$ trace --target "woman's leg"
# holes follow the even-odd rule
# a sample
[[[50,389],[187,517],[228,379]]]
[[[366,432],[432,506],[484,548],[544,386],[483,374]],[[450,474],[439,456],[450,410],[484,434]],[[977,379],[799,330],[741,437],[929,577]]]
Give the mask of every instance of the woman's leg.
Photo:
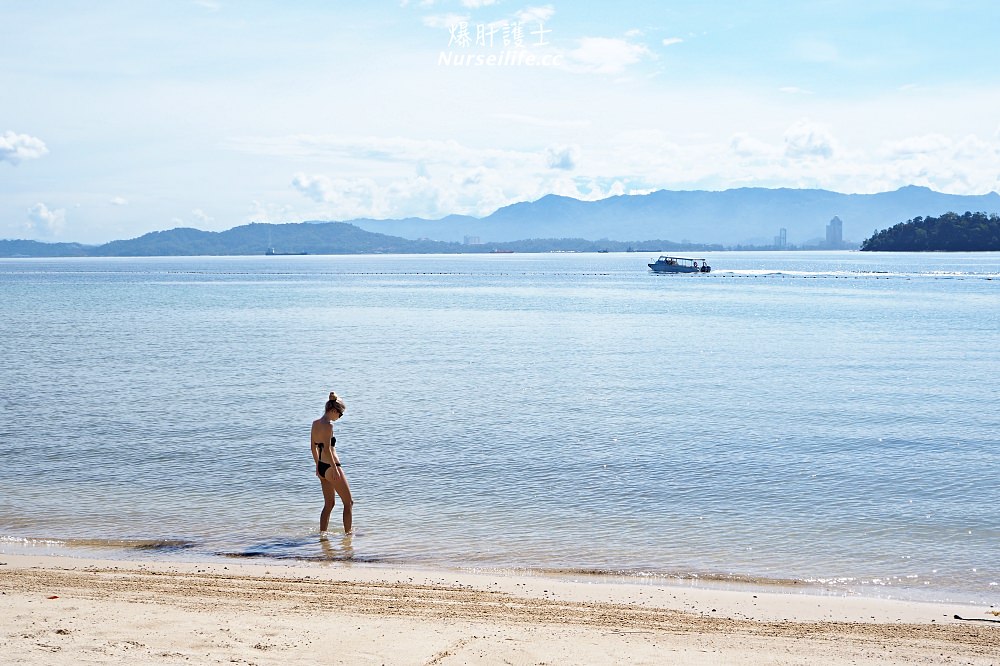
[[[322,491],[324,496],[324,506],[321,512],[320,519],[320,531],[324,532],[328,530],[329,519],[336,502],[336,490],[332,481],[328,480],[326,477],[321,480]],[[329,470],[326,475],[331,476]]]
[[[343,520],[345,533],[350,534],[352,530],[353,516],[352,508],[353,506],[353,501],[351,493],[346,477],[342,469],[338,467],[336,471],[340,472],[333,478],[333,485],[337,494],[339,494],[343,504]]]

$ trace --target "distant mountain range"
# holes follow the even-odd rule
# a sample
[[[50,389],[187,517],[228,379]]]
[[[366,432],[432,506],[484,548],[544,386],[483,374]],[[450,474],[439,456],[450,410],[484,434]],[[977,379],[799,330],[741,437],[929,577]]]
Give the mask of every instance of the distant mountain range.
[[[573,237],[627,241],[637,239],[663,238],[682,243],[737,245],[770,245],[781,228],[786,228],[788,242],[797,245],[816,245],[825,240],[825,226],[835,215],[843,221],[843,238],[856,245],[876,231],[917,216],[939,215],[951,211],[961,214],[966,211],[1000,212],[1000,193],[968,196],[939,193],[924,187],[909,186],[890,192],[866,195],[837,193],[825,190],[744,188],[721,191],[675,191],[663,190],[643,195],[624,195],[588,202],[551,194],[531,203],[517,203],[500,209],[485,218],[451,216],[434,221],[413,218],[398,220],[352,220],[361,229],[409,238],[423,238],[458,242],[466,236],[477,236],[485,241],[500,242],[528,238],[554,238]]]
[[[204,231],[191,228],[178,228],[166,231],[151,232],[135,239],[114,241],[98,246],[87,246],[75,243],[45,243],[24,240],[0,241],[0,256],[27,256],[31,257],[72,256],[140,256],[261,255],[271,250],[279,254],[288,253],[338,254],[343,253],[434,253],[459,250],[460,244],[434,241],[413,241],[365,231],[356,226],[340,222],[305,222],[282,224],[266,224],[252,223],[221,232]]]
[[[76,243],[46,243],[29,240],[0,240],[0,257],[175,256],[236,256],[274,254],[409,254],[567,251],[580,252],[640,250],[656,252],[663,250],[723,250],[723,246],[710,246],[698,244],[680,244],[664,240],[653,240],[630,243],[610,241],[592,241],[580,238],[527,240],[473,245],[433,240],[413,240],[366,231],[350,223],[315,221],[283,224],[253,223],[221,232],[213,232],[184,228],[149,233],[135,239],[114,241],[100,246],[88,246]]]
[[[660,191],[642,195],[626,195],[590,202],[550,195],[533,202],[517,203],[500,209],[484,218],[454,215],[437,220],[411,218],[392,220],[357,219],[348,222],[254,223],[219,232],[183,228],[149,233],[131,240],[120,240],[97,246],[17,240],[0,240],[0,256],[129,256],[256,255],[273,248],[279,253],[343,254],[352,253],[422,253],[512,251],[618,251],[630,248],[645,251],[715,250],[738,246],[770,246],[782,227],[787,230],[787,243],[797,246],[822,246],[826,225],[835,215],[843,221],[843,238],[854,246],[877,231],[914,217],[966,211],[1000,213],[1000,194],[970,196],[950,195],[911,185],[892,192],[869,195],[851,195],[819,190],[744,188],[722,191]]]

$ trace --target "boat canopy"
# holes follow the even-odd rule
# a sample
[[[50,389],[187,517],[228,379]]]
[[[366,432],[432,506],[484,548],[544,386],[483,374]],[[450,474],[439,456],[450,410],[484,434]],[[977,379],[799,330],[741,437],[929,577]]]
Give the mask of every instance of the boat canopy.
[[[661,255],[657,261],[663,261],[669,263],[670,261],[677,262],[688,262],[692,264],[695,262],[699,262],[703,264],[707,261],[702,258],[690,258],[673,256]]]

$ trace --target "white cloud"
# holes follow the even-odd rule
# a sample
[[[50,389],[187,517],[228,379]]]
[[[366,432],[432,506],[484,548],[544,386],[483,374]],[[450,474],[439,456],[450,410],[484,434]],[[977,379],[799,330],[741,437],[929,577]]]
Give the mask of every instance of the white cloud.
[[[786,132],[784,138],[786,156],[793,158],[828,158],[832,157],[836,149],[835,141],[825,126],[805,120],[800,120],[791,126]]]
[[[270,212],[267,206],[256,200],[251,200],[249,207],[249,214],[248,216],[251,221],[267,222],[271,220]],[[406,6],[406,1],[404,0],[401,6]]]
[[[291,220],[302,216],[297,216],[293,207],[287,204],[275,204],[271,203],[265,204],[253,199],[248,206],[248,213],[244,218],[246,222],[279,222]]]
[[[499,207],[514,202],[504,193],[502,179],[494,170],[484,167],[476,167],[438,179],[422,176],[395,179],[380,183],[368,178],[331,178],[322,174],[296,174],[292,182],[293,187],[318,204],[312,216],[316,218],[345,220],[359,218],[383,219],[393,217],[419,216],[435,218],[458,212],[486,215]]]
[[[579,154],[579,146],[571,145],[573,146],[550,146],[546,148],[545,155],[547,164],[551,169],[573,170],[576,166]]]
[[[555,13],[555,8],[551,5],[528,7],[519,11],[516,15],[516,20],[523,24],[545,24]]]
[[[887,155],[893,158],[913,155],[938,153],[953,147],[953,142],[948,138],[939,134],[930,134],[926,135],[911,137],[887,143],[884,148]]]
[[[235,149],[253,154],[297,158],[333,158],[401,164],[447,164],[455,166],[473,166],[481,164],[522,163],[528,155],[537,159],[537,154],[521,151],[503,150],[490,148],[482,149],[472,148],[453,140],[433,140],[392,137],[321,135],[294,135],[283,137],[246,137],[230,140],[230,146]]]
[[[56,235],[62,232],[65,226],[65,209],[50,210],[44,203],[37,203],[28,210],[28,229],[39,233],[43,235]]]
[[[13,165],[17,165],[23,160],[40,158],[49,152],[43,140],[24,134],[18,134],[12,131],[5,131],[0,137],[0,162],[7,162]]]
[[[630,42],[625,39],[597,37],[587,37],[579,40],[579,46],[567,54],[571,64],[590,72],[603,73],[619,73],[627,67],[653,55],[646,46]]]
[[[456,212],[472,212],[476,214],[487,214],[496,208],[510,202],[506,197],[498,196],[497,179],[493,171],[485,167],[451,173],[449,177],[435,180],[427,176],[419,176],[390,180],[381,184],[370,178],[332,178],[322,174],[295,173],[291,185],[305,196],[320,205],[314,209],[313,217],[327,219],[381,218],[414,216],[439,217]]]
[[[292,187],[316,204],[313,218],[346,219],[361,217],[381,218],[415,216],[436,218],[455,213],[477,215],[487,215],[500,207],[519,201],[538,198],[553,191],[561,180],[574,181],[566,176],[566,170],[572,163],[575,148],[528,152],[476,151],[462,147],[448,161],[436,160],[443,168],[429,170],[424,162],[413,162],[413,171],[418,175],[384,176],[376,178],[336,178],[323,174],[296,173],[292,180]],[[548,160],[556,160],[551,168]]]
[[[553,144],[538,150],[506,151],[489,148],[473,148],[454,141],[434,141],[368,137],[363,140],[334,137],[310,137],[300,136],[273,143],[252,142],[255,149],[297,152],[322,147],[324,160],[345,159],[338,171],[364,172],[370,164],[377,168],[375,177],[344,179],[320,173],[296,173],[291,186],[315,205],[311,219],[349,219],[357,217],[380,218],[414,216],[434,218],[456,213],[483,216],[511,203],[536,199],[552,192],[588,201],[625,193],[637,186],[645,188],[646,183],[632,183],[611,175],[611,168],[594,167],[586,174],[577,173],[582,165],[578,144]],[[386,162],[400,162],[410,165],[410,175],[403,174],[397,168],[395,177]]]
[[[681,43],[684,41],[682,38],[676,37],[669,37],[671,38],[666,38],[662,40],[662,46],[669,46]]]
[[[120,196],[116,196],[109,200],[109,204],[116,206],[124,206],[128,204],[128,200]]]
[[[498,0],[461,0],[461,4],[465,7],[474,9],[492,5],[496,4]]]
[[[212,12],[216,12],[220,11],[221,7],[220,3],[213,0],[194,0],[194,4]]]
[[[710,142],[677,148],[672,160],[687,166],[688,174],[672,167],[669,160],[650,160],[632,166],[631,174],[644,174],[650,182],[673,189],[693,188],[722,189],[741,185],[765,187],[814,187],[843,192],[870,193],[893,190],[909,184],[923,185],[938,191],[960,194],[978,194],[1000,190],[1000,137],[983,139],[973,134],[959,139],[942,135],[919,135],[899,138],[874,147],[846,147],[822,126],[802,121],[792,125],[780,140],[770,142],[742,133],[733,136],[726,150],[719,151]],[[707,170],[700,167],[705,162],[713,165]],[[659,146],[653,141],[646,142],[658,150]]]
[[[337,170],[363,172],[367,163],[376,162],[378,176],[371,178],[339,178],[321,173],[297,173],[291,180],[292,187],[314,204],[304,219],[390,218],[413,216],[437,218],[453,213],[484,216],[503,206],[521,201],[534,200],[552,192],[584,200],[593,200],[624,193],[649,184],[613,176],[611,170],[621,165],[590,165],[586,174],[578,172],[583,164],[577,144],[552,144],[536,151],[502,151],[494,149],[475,149],[453,142],[413,142],[429,150],[426,160],[417,160],[418,155],[408,141],[394,139],[388,142],[406,150],[411,174],[388,175],[391,170],[382,163],[383,153],[366,148],[357,152],[358,156]],[[370,140],[371,144],[383,145],[385,140]],[[440,150],[445,143],[450,150]]]
[[[799,95],[810,95],[814,94],[812,91],[798,87],[794,86],[785,86],[778,88],[778,91],[786,94]]]
[[[738,133],[731,138],[730,147],[733,153],[742,158],[774,158],[781,152],[769,144],[743,133]]]
[[[1000,157],[1000,142],[996,142],[992,145],[988,142],[980,139],[974,135],[968,135],[954,145],[954,156],[962,160],[988,160],[994,157]]]
[[[467,15],[462,15],[451,13],[446,14],[430,15],[423,17],[422,22],[427,27],[438,29],[442,28],[449,29],[462,23],[468,23],[471,18]]]
[[[376,209],[378,186],[373,180],[364,178],[345,179],[341,178],[330,178],[322,174],[310,175],[299,172],[293,177],[292,186],[304,195],[318,203],[333,204],[333,210],[337,211],[338,216],[343,218],[364,217],[372,215]]]
[[[336,195],[334,182],[327,177],[322,175],[312,176],[302,173],[297,173],[293,178],[292,185],[304,195],[318,202],[323,202],[332,201]]]
[[[210,216],[200,209],[195,209],[191,211],[196,220],[204,224],[209,224],[214,222],[214,218]]]

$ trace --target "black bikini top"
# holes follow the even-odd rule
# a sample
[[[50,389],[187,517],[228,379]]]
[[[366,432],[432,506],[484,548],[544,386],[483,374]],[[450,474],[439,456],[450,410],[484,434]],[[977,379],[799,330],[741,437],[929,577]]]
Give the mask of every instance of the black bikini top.
[[[325,446],[325,442],[314,442],[321,452]],[[332,435],[331,440],[331,448],[335,448],[336,442],[336,437]]]

